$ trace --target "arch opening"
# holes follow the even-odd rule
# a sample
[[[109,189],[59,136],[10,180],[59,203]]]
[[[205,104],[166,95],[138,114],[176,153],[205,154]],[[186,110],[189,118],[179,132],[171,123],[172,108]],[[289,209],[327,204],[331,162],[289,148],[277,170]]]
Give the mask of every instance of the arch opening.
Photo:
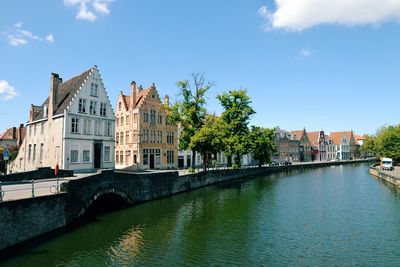
[[[118,194],[113,192],[109,192],[102,195],[95,199],[89,206],[86,210],[84,214],[85,217],[94,217],[115,211],[123,209],[129,206],[129,202],[122,196]]]

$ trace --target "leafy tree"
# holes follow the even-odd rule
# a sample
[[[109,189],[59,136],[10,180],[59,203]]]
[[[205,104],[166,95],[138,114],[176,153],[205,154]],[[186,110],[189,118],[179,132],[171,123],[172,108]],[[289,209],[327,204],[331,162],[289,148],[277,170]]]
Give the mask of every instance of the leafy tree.
[[[203,158],[203,162],[204,170],[206,170],[208,157],[208,154],[216,154],[224,149],[224,144],[222,130],[224,128],[222,119],[212,115],[208,115],[205,119],[205,122],[201,129],[195,133],[190,142],[189,147],[193,150],[197,151],[201,154]]]
[[[366,153],[378,154],[376,152],[375,142],[376,138],[373,136],[366,136],[365,140],[364,141],[363,146],[361,146],[361,152]]]
[[[231,164],[231,157],[235,154],[235,166],[241,167],[241,155],[247,153],[249,150],[248,142],[245,142],[249,132],[248,124],[251,117],[255,112],[251,105],[251,100],[246,91],[242,89],[240,90],[232,90],[217,96],[217,98],[224,109],[224,110],[220,118],[225,122],[226,126],[224,133],[224,138],[226,146],[226,153],[228,156],[228,164]]]
[[[188,80],[178,81],[176,84],[180,91],[182,98],[169,108],[169,120],[171,123],[180,124],[182,128],[182,132],[180,134],[179,146],[181,149],[188,150],[192,137],[203,127],[207,112],[205,106],[206,102],[205,95],[208,90],[214,86],[214,83],[205,80],[205,75],[202,73],[191,74],[192,82]],[[196,152],[195,148],[192,148],[192,165],[194,165],[196,156]]]
[[[255,159],[259,161],[259,167],[266,163],[270,163],[272,153],[276,151],[274,140],[275,133],[274,129],[268,129],[260,127],[252,126],[250,132],[248,136],[248,140],[250,149],[250,151]]]
[[[380,129],[377,133],[374,144],[374,149],[377,154],[376,156],[393,158],[396,162],[400,162],[400,124],[395,126],[387,126]]]

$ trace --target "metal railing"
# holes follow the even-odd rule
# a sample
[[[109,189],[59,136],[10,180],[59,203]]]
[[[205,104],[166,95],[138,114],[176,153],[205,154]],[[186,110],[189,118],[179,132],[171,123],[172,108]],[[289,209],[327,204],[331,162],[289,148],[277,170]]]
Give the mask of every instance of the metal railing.
[[[30,192],[30,195],[25,194],[21,197],[20,195],[18,198],[17,194],[14,195],[15,199],[29,198],[29,197],[33,198],[39,195],[43,196],[44,195],[56,194],[60,193],[60,187],[62,181],[68,181],[68,179],[62,178],[54,178],[56,179],[37,180],[31,179],[33,180],[25,180],[13,182],[0,182],[0,202],[6,201],[5,197],[13,193],[26,192]],[[15,186],[22,186],[22,188],[13,188],[9,189],[5,187],[12,187]],[[50,183],[55,181],[55,184],[51,184],[43,185],[45,183]],[[41,189],[46,189],[50,190],[47,192]],[[42,190],[41,192],[39,194],[38,190]]]

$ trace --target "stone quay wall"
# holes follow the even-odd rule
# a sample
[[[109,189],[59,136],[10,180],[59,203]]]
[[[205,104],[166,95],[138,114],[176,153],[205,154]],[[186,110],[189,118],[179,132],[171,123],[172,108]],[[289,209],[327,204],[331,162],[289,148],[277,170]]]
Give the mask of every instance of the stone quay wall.
[[[98,174],[85,178],[69,181],[64,188],[66,192],[61,194],[4,202],[0,202],[0,254],[20,244],[44,235],[77,222],[80,218],[96,200],[107,194],[114,194],[125,200],[130,205],[174,195],[179,193],[186,192],[209,185],[241,178],[252,177],[278,173],[289,173],[305,169],[347,164],[353,164],[367,161],[365,160],[358,161],[313,163],[284,166],[220,170],[215,170],[180,176],[175,172],[135,173],[128,173],[113,171],[104,171]]]

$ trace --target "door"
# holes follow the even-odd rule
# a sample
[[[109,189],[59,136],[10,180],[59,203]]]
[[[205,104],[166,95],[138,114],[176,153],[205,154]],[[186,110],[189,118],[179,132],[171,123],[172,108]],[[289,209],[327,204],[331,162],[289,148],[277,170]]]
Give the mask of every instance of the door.
[[[98,169],[101,168],[101,161],[102,147],[102,143],[95,143],[94,146],[94,168]]]
[[[155,160],[154,154],[150,154],[150,169],[154,169],[154,164],[155,162],[154,158]]]

